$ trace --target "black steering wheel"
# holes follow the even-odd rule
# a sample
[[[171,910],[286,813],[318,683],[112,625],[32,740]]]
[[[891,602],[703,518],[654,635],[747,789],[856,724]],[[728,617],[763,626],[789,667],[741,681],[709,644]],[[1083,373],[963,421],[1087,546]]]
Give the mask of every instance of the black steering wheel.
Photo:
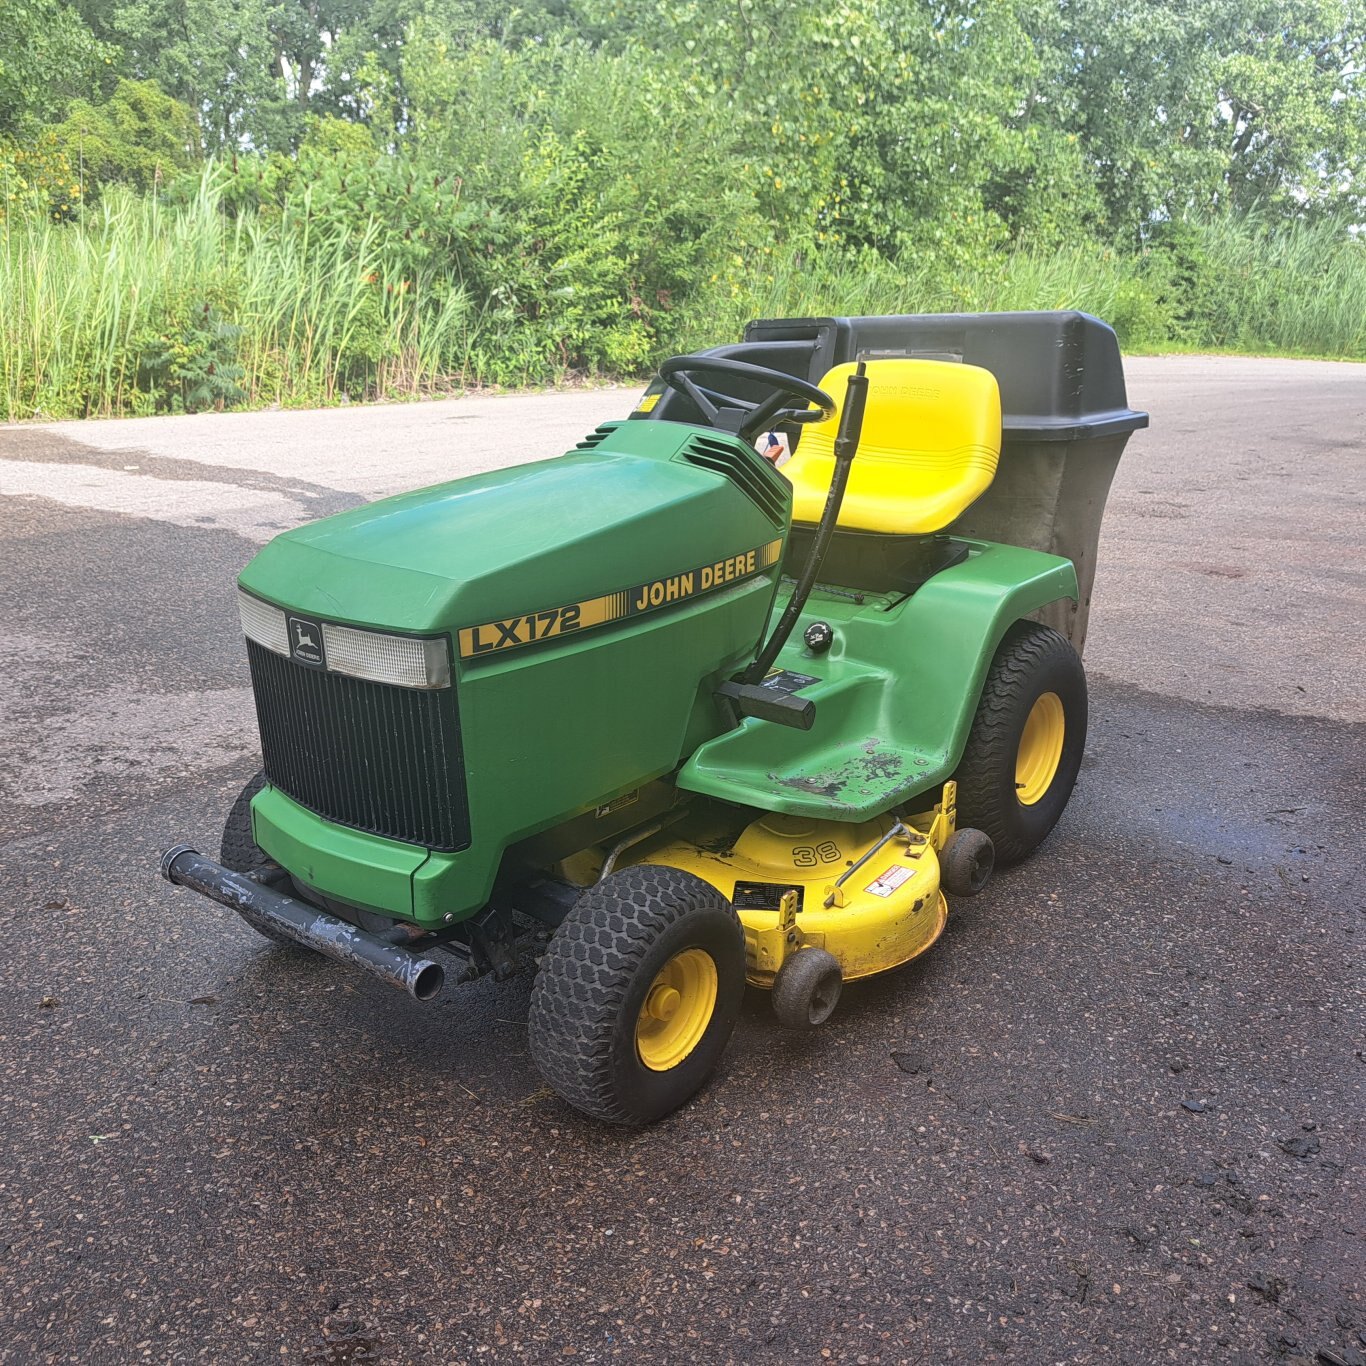
[[[782,372],[745,362],[710,355],[683,355],[668,358],[659,367],[660,376],[668,386],[691,399],[711,427],[734,433],[749,443],[770,426],[783,422],[802,424],[826,421],[834,415],[835,400],[815,385]],[[770,397],[759,403],[703,387],[695,382],[690,372],[710,373],[751,381],[771,388],[775,391]],[[817,408],[783,406],[794,397]]]

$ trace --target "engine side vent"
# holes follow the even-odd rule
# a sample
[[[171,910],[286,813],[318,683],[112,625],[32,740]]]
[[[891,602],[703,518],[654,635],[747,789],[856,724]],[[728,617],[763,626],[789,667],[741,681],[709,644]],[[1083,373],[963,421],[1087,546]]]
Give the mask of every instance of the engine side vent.
[[[787,522],[787,498],[785,481],[776,471],[760,466],[743,455],[727,442],[700,435],[690,438],[682,453],[685,460],[697,466],[722,475],[738,486],[777,528],[783,528]]]
[[[612,424],[598,427],[592,432],[576,443],[575,450],[590,450],[599,445],[615,428],[616,424]]]

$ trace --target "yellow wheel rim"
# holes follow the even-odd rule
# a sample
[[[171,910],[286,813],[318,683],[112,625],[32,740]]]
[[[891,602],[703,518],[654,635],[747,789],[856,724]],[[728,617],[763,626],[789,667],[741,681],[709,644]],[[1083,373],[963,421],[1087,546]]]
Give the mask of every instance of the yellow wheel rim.
[[[687,1058],[700,1041],[712,1018],[718,994],[718,976],[714,959],[702,949],[690,948],[675,955],[665,963],[648,990],[636,1023],[636,1045],[642,1063],[651,1070],[662,1072],[674,1068]]]
[[[1065,730],[1064,711],[1057,693],[1047,692],[1038,697],[1027,718],[1017,752],[1015,782],[1017,798],[1022,805],[1033,805],[1043,798],[1049,789],[1057,772],[1062,754]]]

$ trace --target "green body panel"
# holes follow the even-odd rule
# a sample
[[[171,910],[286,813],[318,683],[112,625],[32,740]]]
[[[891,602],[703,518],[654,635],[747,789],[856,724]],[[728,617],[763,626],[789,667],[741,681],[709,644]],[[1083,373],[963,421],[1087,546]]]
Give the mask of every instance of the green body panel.
[[[430,857],[424,848],[367,834],[326,821],[275,788],[267,786],[252,802],[254,840],[274,859],[304,883],[326,889],[332,881],[332,870],[343,866],[347,871],[344,892],[333,892],[356,904],[375,909],[412,906],[412,878]]]
[[[451,637],[471,825],[470,847],[458,853],[432,853],[333,825],[268,787],[253,807],[257,841],[270,855],[312,887],[330,896],[425,924],[468,917],[487,903],[507,845],[567,820],[676,768],[686,753],[725,724],[712,696],[717,683],[752,658],[769,616],[778,580],[778,563],[713,591],[609,624],[466,660],[455,652],[460,629],[592,599],[681,574],[784,539],[791,502],[779,480],[776,521],[725,475],[684,462],[683,447],[699,434],[731,446],[741,461],[760,461],[752,450],[730,437],[664,422],[613,428],[596,448],[383,501],[286,533],[265,547],[241,575],[242,587],[276,605],[331,621]]]
[[[497,866],[485,873],[478,854],[467,851],[457,854],[437,852],[339,826],[302,806],[274,787],[267,787],[253,800],[253,838],[272,858],[305,883],[355,906],[434,925],[459,905],[446,894],[454,882],[484,889],[476,909],[485,904]]]
[[[962,755],[988,665],[1009,625],[1051,603],[1078,595],[1075,570],[1070,560],[1031,550],[976,542],[967,560],[934,576],[909,598],[865,596],[860,604],[850,594],[817,590],[775,667],[819,678],[799,692],[817,703],[814,727],[805,732],[753,719],[701,745],[682,768],[678,786],[706,795],[759,808],[826,819],[865,821],[950,778]],[[816,658],[802,647],[802,630],[821,619],[835,629],[835,643],[828,654]]]

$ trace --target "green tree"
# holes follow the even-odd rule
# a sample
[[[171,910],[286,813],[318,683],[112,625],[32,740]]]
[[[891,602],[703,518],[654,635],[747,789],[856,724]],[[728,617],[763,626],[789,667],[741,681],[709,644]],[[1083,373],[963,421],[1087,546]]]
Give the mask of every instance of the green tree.
[[[542,44],[557,38],[578,36],[579,26],[570,11],[569,0],[530,0],[513,8],[496,0],[372,0],[363,13],[331,35],[325,56],[325,75],[311,102],[314,111],[373,123],[383,136],[400,136],[410,128],[413,107],[404,71],[423,64],[422,46],[438,40],[449,50],[462,51],[487,40],[509,49]]]
[[[1288,213],[1359,208],[1366,169],[1366,5],[1360,0],[1131,0],[1064,0],[1059,5],[1039,4],[1029,14],[1028,27],[1039,54],[1041,79],[1033,114],[1043,127],[1077,137],[1100,192],[1111,229],[1141,241],[1154,223],[1224,209],[1268,208]]]
[[[74,7],[60,0],[3,0],[4,37],[0,42],[0,136],[20,134],[60,116],[68,100],[99,85],[115,53],[95,36]]]
[[[291,145],[296,129],[275,59],[275,50],[266,18],[272,0],[236,0],[230,5],[217,0],[80,0],[95,34],[122,50],[122,74],[134,79],[155,81],[164,92],[193,110],[199,123],[201,143],[207,152],[253,146]]]
[[[152,189],[166,176],[192,167],[199,158],[198,130],[192,110],[166,95],[154,82],[120,79],[108,101],[96,103],[82,99],[73,100],[63,121],[44,132],[43,140],[62,152],[69,164],[79,168],[88,201],[93,188],[118,181],[142,190]]]
[[[690,88],[727,111],[735,146],[749,153],[760,206],[789,234],[889,251],[973,252],[998,239],[1004,226],[983,195],[989,180],[1026,160],[1029,145],[1013,121],[1036,58],[1016,18],[1016,0],[943,0],[928,6],[893,0],[743,0],[722,8],[693,0],[583,0],[583,11],[597,40],[611,50],[667,53]]]

